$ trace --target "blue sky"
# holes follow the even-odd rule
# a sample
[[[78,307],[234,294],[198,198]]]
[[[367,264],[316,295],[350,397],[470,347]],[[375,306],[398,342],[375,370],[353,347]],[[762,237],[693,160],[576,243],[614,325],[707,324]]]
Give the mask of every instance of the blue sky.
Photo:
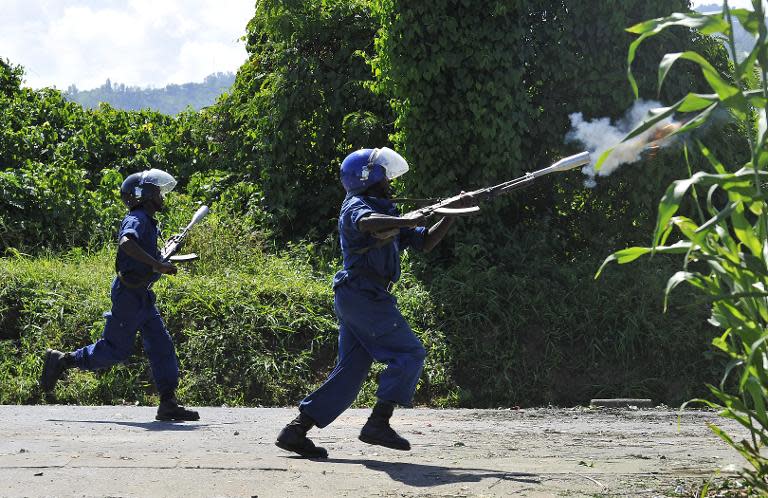
[[[130,85],[162,87],[168,84],[200,81],[213,72],[235,72],[246,58],[245,44],[239,40],[255,10],[255,0],[4,0],[0,20],[0,56],[25,67],[27,85],[32,87],[53,86],[65,90],[71,83],[82,89],[90,89],[102,85],[108,77],[112,82]]]

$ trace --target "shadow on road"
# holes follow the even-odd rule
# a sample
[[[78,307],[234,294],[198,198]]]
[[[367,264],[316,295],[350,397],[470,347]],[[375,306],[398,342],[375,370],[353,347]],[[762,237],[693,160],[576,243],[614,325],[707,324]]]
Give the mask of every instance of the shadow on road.
[[[385,462],[373,460],[357,459],[338,459],[331,458],[318,461],[330,463],[361,465],[369,469],[384,472],[392,479],[410,486],[425,487],[456,483],[479,482],[484,479],[497,479],[532,484],[541,484],[540,480],[536,474],[517,472],[509,472],[485,469],[449,467],[409,463],[405,462]]]
[[[149,431],[193,431],[207,426],[209,424],[196,424],[192,425],[184,422],[155,421],[147,422],[136,422],[105,420],[75,420],[49,419],[46,421],[53,422],[80,423],[97,424],[108,424],[117,425],[140,428]]]

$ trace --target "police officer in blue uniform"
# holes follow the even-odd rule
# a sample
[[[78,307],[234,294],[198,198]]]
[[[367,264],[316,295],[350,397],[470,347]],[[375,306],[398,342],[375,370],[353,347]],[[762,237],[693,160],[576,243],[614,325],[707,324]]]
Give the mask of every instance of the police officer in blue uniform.
[[[50,392],[66,369],[73,368],[92,371],[104,369],[126,360],[132,352],[136,332],[140,330],[145,352],[150,362],[153,378],[160,395],[160,404],[156,416],[157,420],[199,420],[199,414],[180,405],[175,396],[179,374],[174,345],[156,306],[156,297],[150,286],[163,274],[175,274],[177,270],[174,265],[161,261],[158,246],[159,229],[153,215],[164,208],[164,196],[176,186],[176,180],[164,170],[152,169],[127,176],[121,187],[121,198],[129,210],[122,222],[118,236],[118,248],[115,265],[117,275],[111,286],[112,311],[105,313],[106,322],[100,340],[75,351],[66,353],[50,349],[46,351],[40,385],[45,392]]]
[[[347,194],[342,204],[338,223],[344,268],[336,274],[333,282],[335,311],[339,322],[339,347],[337,364],[323,385],[304,399],[299,406],[299,415],[284,428],[277,437],[276,446],[309,458],[327,458],[327,450],[315,445],[305,434],[314,426],[323,428],[332,422],[351,405],[357,396],[373,361],[385,363],[387,368],[380,374],[377,401],[359,436],[362,442],[400,450],[410,450],[410,443],[394,431],[389,424],[395,405],[410,407],[426,354],[425,349],[398,309],[395,297],[390,293],[391,287],[400,278],[400,251],[410,248],[427,252],[443,239],[454,218],[444,218],[429,228],[423,226],[424,218],[420,215],[401,217],[391,200],[390,181],[408,171],[408,165],[404,158],[387,147],[375,149],[362,149],[349,154],[342,163],[340,177]]]

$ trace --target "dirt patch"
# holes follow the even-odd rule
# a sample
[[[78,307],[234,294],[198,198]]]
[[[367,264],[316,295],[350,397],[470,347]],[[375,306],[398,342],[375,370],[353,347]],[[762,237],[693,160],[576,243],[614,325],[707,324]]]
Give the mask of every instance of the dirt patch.
[[[741,438],[741,430],[710,412],[688,411],[679,419],[673,410],[588,409],[456,410],[397,410],[392,425],[412,442],[411,452],[401,452],[364,444],[356,437],[370,410],[350,410],[327,428],[309,432],[316,443],[329,449],[329,459],[310,462],[275,448],[274,439],[281,427],[296,415],[296,409],[200,408],[201,422],[181,424],[155,422],[152,407],[0,406],[0,481],[5,484],[2,496],[39,496],[62,495],[97,496],[234,496],[393,497],[526,496],[530,497],[691,496],[716,472],[725,478],[743,463],[738,455],[710,432],[705,423],[716,422]]]

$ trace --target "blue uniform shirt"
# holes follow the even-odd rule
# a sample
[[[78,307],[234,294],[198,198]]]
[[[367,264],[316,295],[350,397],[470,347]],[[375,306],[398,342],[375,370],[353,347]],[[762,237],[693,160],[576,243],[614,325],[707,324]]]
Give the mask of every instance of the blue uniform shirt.
[[[410,247],[421,249],[427,231],[426,227],[408,228],[401,228],[398,236],[392,241],[380,247],[371,249],[362,254],[355,252],[375,245],[379,239],[375,238],[368,233],[359,230],[358,223],[361,219],[371,214],[376,213],[393,216],[399,216],[399,212],[393,203],[387,199],[356,195],[348,195],[342,205],[338,222],[343,262],[343,269],[337,273],[334,279],[334,288],[347,279],[349,269],[359,268],[396,282],[400,276],[400,251]]]
[[[159,259],[160,252],[157,246],[157,241],[160,233],[157,225],[157,221],[148,215],[141,206],[129,212],[122,221],[118,236],[118,242],[124,236],[132,236],[144,251],[155,258]],[[122,274],[127,275],[144,276],[154,272],[150,266],[140,262],[118,250],[116,265],[118,271]]]

